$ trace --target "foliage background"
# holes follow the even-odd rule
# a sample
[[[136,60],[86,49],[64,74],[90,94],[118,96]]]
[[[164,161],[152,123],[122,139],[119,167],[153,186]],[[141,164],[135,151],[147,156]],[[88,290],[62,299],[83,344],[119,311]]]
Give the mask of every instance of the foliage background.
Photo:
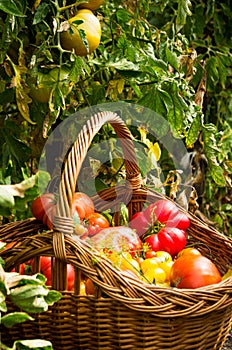
[[[86,57],[79,57],[61,48],[59,28],[62,22],[75,14],[79,3],[72,0],[0,0],[0,30],[1,34],[0,67],[0,185],[22,184],[21,192],[12,192],[10,186],[7,193],[4,186],[0,188],[1,198],[0,205],[3,222],[20,219],[30,216],[30,203],[38,194],[38,189],[35,184],[39,158],[47,138],[56,125],[75,112],[87,107],[106,102],[125,101],[147,107],[158,113],[168,121],[174,136],[183,140],[193,160],[193,183],[196,190],[199,213],[226,234],[231,235],[232,208],[231,195],[232,151],[232,96],[231,92],[232,80],[232,12],[229,0],[215,1],[166,0],[106,1],[95,13],[101,21],[102,37],[100,45],[94,53]],[[42,84],[48,97],[47,101],[40,102],[33,94],[33,88]],[[101,182],[108,186],[119,170],[111,166],[107,170],[107,179],[100,173]],[[162,150],[159,163],[162,168],[168,167],[168,155]],[[113,131],[106,129],[100,137]],[[51,159],[51,171],[55,166]]]

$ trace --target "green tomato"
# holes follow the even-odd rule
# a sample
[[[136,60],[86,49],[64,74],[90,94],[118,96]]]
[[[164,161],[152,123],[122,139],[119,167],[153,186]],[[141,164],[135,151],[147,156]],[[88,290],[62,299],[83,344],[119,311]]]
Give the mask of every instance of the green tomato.
[[[58,83],[60,88],[65,95],[69,95],[68,94],[71,90],[71,89],[68,83],[69,83],[69,71],[66,69],[53,68],[55,69],[50,70],[48,74],[46,74],[39,72],[36,77],[36,80],[30,79],[29,83],[30,89],[30,95],[32,98],[34,100],[41,103],[46,103],[48,102],[53,89],[54,89],[54,85]]]

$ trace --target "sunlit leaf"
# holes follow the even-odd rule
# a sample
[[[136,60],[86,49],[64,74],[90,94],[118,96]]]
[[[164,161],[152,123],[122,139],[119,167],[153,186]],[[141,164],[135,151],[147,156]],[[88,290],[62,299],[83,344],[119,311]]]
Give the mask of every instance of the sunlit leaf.
[[[0,0],[0,10],[1,10],[11,15],[22,17],[23,17],[27,16],[21,12],[18,7],[13,0]]]
[[[27,321],[33,321],[33,318],[26,313],[22,312],[13,312],[5,315],[1,318],[1,322],[5,327],[10,328],[19,323],[21,323]]]
[[[178,5],[177,16],[176,23],[179,25],[183,25],[187,22],[186,21],[187,16],[191,16],[192,14],[191,9],[190,11],[191,5],[191,1],[189,0],[178,0]]]
[[[14,349],[21,350],[28,350],[32,349],[41,350],[53,350],[52,344],[50,341],[39,339],[35,339],[31,340],[18,340],[14,342]]]

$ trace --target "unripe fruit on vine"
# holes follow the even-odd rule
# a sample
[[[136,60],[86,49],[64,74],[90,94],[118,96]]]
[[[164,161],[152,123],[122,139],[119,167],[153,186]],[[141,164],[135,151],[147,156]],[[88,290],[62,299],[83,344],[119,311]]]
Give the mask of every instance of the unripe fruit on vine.
[[[70,27],[66,30],[61,32],[61,44],[64,49],[70,51],[74,50],[77,56],[85,56],[93,52],[99,45],[101,38],[101,27],[100,23],[98,19],[91,10],[87,9],[82,9],[77,12],[78,13],[67,21]],[[81,29],[85,35],[85,39],[88,44],[88,49],[84,44],[79,32]],[[75,23],[77,21],[83,21],[79,24]]]
[[[51,70],[50,70],[48,74],[46,74],[39,72],[38,73],[36,77],[36,80],[31,79],[31,81],[28,81],[30,88],[30,95],[33,99],[34,100],[41,103],[46,103],[49,101],[50,95],[54,86],[58,83],[60,88],[65,95],[66,95],[71,91],[67,82],[69,81],[69,72],[67,69],[61,68],[63,69],[55,68]]]

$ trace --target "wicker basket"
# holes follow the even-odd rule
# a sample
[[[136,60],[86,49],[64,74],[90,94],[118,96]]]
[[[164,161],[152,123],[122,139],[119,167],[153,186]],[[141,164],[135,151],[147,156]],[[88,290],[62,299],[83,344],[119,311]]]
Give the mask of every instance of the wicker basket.
[[[115,113],[103,112],[93,116],[82,130],[68,155],[60,183],[56,217],[53,231],[45,231],[45,227],[35,219],[31,219],[5,225],[0,230],[0,240],[17,243],[2,254],[8,270],[33,257],[39,261],[39,256],[53,256],[52,288],[62,291],[62,299],[46,312],[35,316],[35,321],[21,324],[10,329],[2,329],[2,341],[9,345],[16,339],[42,338],[52,341],[55,350],[116,350],[120,349],[135,350],[162,350],[166,349],[179,350],[218,350],[222,348],[232,324],[232,278],[228,278],[221,283],[193,290],[189,289],[164,288],[142,282],[135,278],[127,276],[113,265],[108,259],[103,258],[86,243],[72,238],[73,226],[70,211],[70,206],[81,166],[94,136],[104,124],[109,123],[113,126],[121,142],[124,155],[127,177],[125,184],[102,191],[93,198],[97,210],[104,210],[111,206],[115,213],[114,218],[116,225],[120,218],[120,202],[128,203],[129,216],[142,208],[144,202],[151,203],[163,196],[144,187],[136,161],[131,135],[123,121]],[[188,231],[189,243],[199,244],[199,249],[217,265],[221,273],[225,273],[228,267],[232,265],[232,241],[188,212],[191,224]],[[91,278],[97,287],[97,296],[84,296],[79,293],[80,271]],[[66,287],[66,263],[71,263],[75,268],[75,292],[67,292]],[[9,310],[14,310],[14,306],[9,303]]]

